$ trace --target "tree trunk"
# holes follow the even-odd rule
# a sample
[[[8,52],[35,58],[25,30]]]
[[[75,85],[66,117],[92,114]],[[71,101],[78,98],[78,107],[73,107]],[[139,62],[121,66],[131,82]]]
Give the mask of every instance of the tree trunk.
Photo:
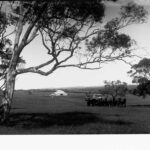
[[[5,120],[7,119],[10,112],[11,105],[13,97],[15,85],[15,77],[16,79],[15,70],[13,69],[9,69],[6,76],[6,88],[4,94],[4,99],[3,97],[2,101],[1,110],[2,108],[1,117],[1,122],[7,121]]]

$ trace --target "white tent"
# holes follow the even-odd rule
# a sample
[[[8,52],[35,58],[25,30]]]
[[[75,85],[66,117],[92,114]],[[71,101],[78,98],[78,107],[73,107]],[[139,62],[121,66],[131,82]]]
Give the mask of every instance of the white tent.
[[[67,96],[68,94],[62,90],[58,90],[55,92],[50,94],[50,96]]]

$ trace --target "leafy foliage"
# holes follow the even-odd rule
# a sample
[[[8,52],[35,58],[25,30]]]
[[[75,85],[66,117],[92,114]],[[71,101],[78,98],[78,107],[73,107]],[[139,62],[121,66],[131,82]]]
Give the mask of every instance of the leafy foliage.
[[[93,19],[95,21],[101,21],[101,20],[104,15],[104,6],[101,2],[101,0],[85,0],[87,1],[81,0],[76,0],[76,2],[75,2],[72,0],[49,0],[51,1],[45,0],[39,0],[37,1],[22,1],[24,12],[24,17],[23,19],[24,23],[26,22],[30,23],[33,22],[35,17],[37,17],[37,20],[36,20],[40,26],[44,27],[46,23],[47,24],[53,24],[53,19],[58,19],[62,20],[66,18],[71,18],[75,20],[81,21],[85,20],[89,20]],[[20,12],[20,8],[19,10],[20,5],[15,0],[14,3],[13,1],[15,8],[13,9],[16,14],[19,14]]]
[[[105,62],[117,60],[121,60],[124,58],[132,56],[132,50],[133,50],[136,43],[130,36],[123,33],[120,33],[120,29],[121,29],[129,25],[139,23],[143,23],[145,20],[147,15],[147,11],[141,6],[134,4],[136,3],[131,2],[126,5],[121,7],[120,16],[115,18],[114,18],[105,24],[103,29],[101,30],[99,30],[98,34],[91,39],[93,40],[87,41],[86,40],[87,49],[91,57],[95,56],[94,60],[101,61],[101,63],[105,63]]]
[[[133,2],[129,2],[128,5],[124,6],[121,7],[122,11],[121,12],[122,18],[120,19],[126,19],[124,20],[131,23],[135,22],[133,23],[142,23],[144,22],[146,18],[148,13],[142,6],[138,5],[137,5]],[[128,20],[129,18],[130,20],[130,21]]]
[[[137,83],[141,83],[146,81],[144,80],[150,80],[150,59],[146,58],[144,58],[141,60],[136,64],[132,66],[130,71],[127,73],[129,73],[132,78],[133,76],[133,82]]]
[[[138,64],[133,65],[130,71],[128,72],[133,79],[133,82],[138,84],[137,88],[137,92],[136,93],[140,96],[146,97],[144,96],[149,95],[150,95],[150,59],[146,58],[144,58],[137,63]]]
[[[122,82],[119,80],[115,81],[104,81],[105,85],[105,89],[104,90],[105,94],[111,95],[113,97],[111,98],[116,98],[117,96],[121,96],[121,97],[126,95],[127,89],[127,84],[128,83]]]
[[[137,95],[142,96],[145,98],[147,95],[150,95],[150,81],[145,79],[145,81],[143,82],[139,82],[139,85],[137,87]]]
[[[0,66],[1,72],[5,72],[5,71],[9,66],[9,64],[12,58],[13,52],[13,50],[11,46],[12,46],[12,43],[10,39],[4,38],[3,38],[0,45],[1,45],[0,50],[0,57],[1,61]],[[17,65],[18,63],[18,67],[20,64],[25,64],[25,60],[21,57],[19,57],[18,60]]]

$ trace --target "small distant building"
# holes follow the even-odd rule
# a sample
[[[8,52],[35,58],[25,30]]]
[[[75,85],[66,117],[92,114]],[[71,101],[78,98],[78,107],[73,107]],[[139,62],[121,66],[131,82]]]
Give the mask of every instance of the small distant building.
[[[49,96],[68,96],[68,94],[62,90],[58,90],[55,92],[50,94]]]

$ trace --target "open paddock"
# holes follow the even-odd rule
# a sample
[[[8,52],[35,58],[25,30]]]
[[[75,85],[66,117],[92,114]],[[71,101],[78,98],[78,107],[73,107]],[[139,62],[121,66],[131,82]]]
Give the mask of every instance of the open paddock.
[[[139,97],[131,95],[127,95],[127,107],[101,107],[97,106],[91,107],[87,107],[86,103],[84,99],[86,93],[77,92],[73,93],[73,92],[67,93],[70,95],[66,96],[50,97],[49,92],[33,91],[32,94],[28,94],[28,91],[16,91],[14,96],[14,100],[12,106],[11,115],[10,113],[9,121],[4,125],[0,125],[0,134],[124,134],[150,133],[150,97],[143,99]]]

